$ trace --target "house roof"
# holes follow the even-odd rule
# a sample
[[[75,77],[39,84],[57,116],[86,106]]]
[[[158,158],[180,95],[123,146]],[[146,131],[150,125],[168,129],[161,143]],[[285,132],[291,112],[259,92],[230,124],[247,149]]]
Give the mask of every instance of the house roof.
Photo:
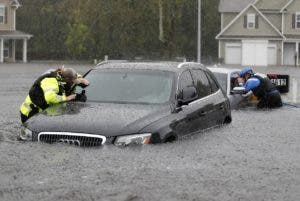
[[[251,4],[257,1],[255,0],[220,0],[219,7],[219,12],[240,12],[246,7],[250,4]]]
[[[220,0],[219,7],[219,12],[240,12],[246,7],[250,4],[252,4],[256,5],[259,10],[277,11],[281,11],[285,8],[290,5],[290,3],[294,1],[295,0]]]
[[[10,3],[11,7],[12,6],[18,7],[17,8],[21,6],[18,0],[11,0]]]
[[[260,10],[266,10],[275,11],[279,11],[284,7],[291,1],[289,0],[259,0],[256,5],[259,9]]]
[[[21,31],[15,30],[11,31],[9,30],[0,30],[0,36],[1,38],[14,39],[26,39],[26,38],[28,39],[32,37],[32,35]]]

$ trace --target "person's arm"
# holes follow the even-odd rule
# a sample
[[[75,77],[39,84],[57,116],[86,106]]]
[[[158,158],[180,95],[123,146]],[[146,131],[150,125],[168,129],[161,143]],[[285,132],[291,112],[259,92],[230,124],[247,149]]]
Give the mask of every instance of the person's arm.
[[[41,83],[41,88],[42,88],[44,92],[44,96],[47,103],[48,104],[54,104],[69,101],[75,99],[76,95],[74,94],[73,94],[69,96],[64,95],[66,94],[58,95],[59,91],[59,86],[58,81],[54,78],[45,78]]]
[[[75,81],[75,84],[79,85],[82,84],[85,86],[88,86],[89,85],[89,81],[86,79],[82,77],[78,77]]]
[[[251,91],[260,85],[260,80],[256,78],[251,78],[247,80],[244,86],[245,88],[246,93],[241,96],[245,97],[249,97],[253,95],[253,91]]]

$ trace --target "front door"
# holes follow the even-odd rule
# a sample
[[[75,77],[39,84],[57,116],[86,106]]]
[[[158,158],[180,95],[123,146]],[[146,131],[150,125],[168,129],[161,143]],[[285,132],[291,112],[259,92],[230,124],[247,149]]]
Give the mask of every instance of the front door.
[[[284,49],[283,60],[284,65],[293,65],[293,66],[295,65],[296,45],[295,43],[284,43]]]

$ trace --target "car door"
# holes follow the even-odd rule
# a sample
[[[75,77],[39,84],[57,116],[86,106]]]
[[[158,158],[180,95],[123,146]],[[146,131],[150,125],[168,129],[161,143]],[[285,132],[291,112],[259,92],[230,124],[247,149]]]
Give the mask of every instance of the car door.
[[[201,104],[198,103],[198,99],[186,105],[181,106],[179,111],[176,114],[176,119],[172,124],[171,126],[174,132],[179,136],[181,136],[189,134],[194,132],[197,131],[202,128],[200,124],[199,125],[200,118],[204,118],[204,117],[201,112],[205,113],[204,112],[201,107]],[[178,88],[177,93],[179,98],[180,94],[184,88],[194,86],[194,82],[193,81],[192,76],[189,70],[185,70],[179,77],[178,82]]]
[[[198,123],[202,130],[203,129],[209,128],[213,126],[214,126],[216,121],[214,118],[215,118],[214,113],[216,109],[215,99],[212,95],[212,90],[208,79],[205,73],[202,69],[192,69],[192,74],[197,91],[199,97],[198,104],[201,109],[201,118],[198,119]]]
[[[212,122],[211,120],[212,126],[222,124],[227,114],[227,112],[226,108],[228,107],[227,104],[229,104],[228,98],[226,94],[222,92],[217,82],[212,73],[211,73],[207,71],[203,73],[205,73],[208,79],[211,90],[211,94],[210,97],[213,104],[213,109],[210,114],[211,114]]]

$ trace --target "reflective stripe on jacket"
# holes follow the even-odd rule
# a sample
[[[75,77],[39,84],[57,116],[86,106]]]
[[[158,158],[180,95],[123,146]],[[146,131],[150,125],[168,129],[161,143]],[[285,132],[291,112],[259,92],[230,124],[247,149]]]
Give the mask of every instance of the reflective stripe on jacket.
[[[25,100],[20,107],[20,112],[24,115],[28,117],[30,113],[32,113],[33,110],[40,112],[43,110],[39,108],[33,104],[29,96],[30,95],[28,95]]]
[[[56,78],[45,78],[41,81],[40,85],[43,91],[45,100],[48,105],[54,104],[66,101],[66,96],[64,92],[61,88],[60,90],[60,85]]]

